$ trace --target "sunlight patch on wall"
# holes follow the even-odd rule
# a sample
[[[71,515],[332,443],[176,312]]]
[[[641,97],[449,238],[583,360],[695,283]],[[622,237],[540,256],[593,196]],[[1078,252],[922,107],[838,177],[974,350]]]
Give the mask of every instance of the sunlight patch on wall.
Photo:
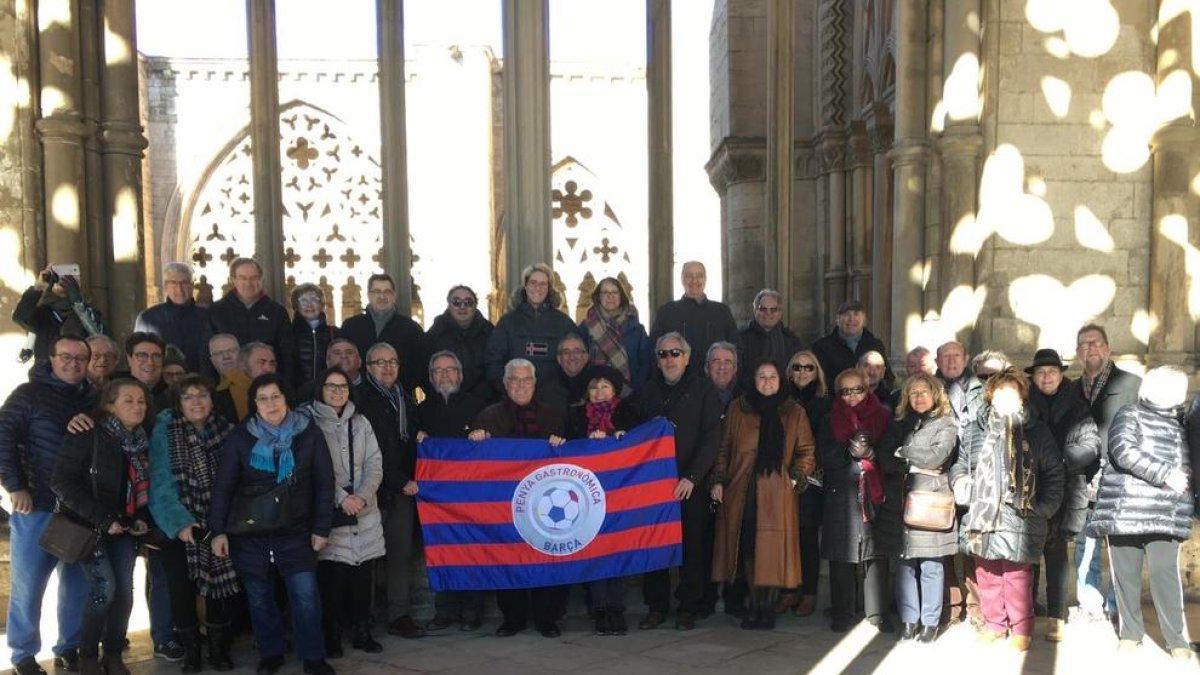
[[[1102,100],[1103,115],[1112,126],[1106,134],[1102,144],[1102,158],[1106,168],[1119,173],[1129,173],[1142,168],[1150,158],[1150,142],[1157,129],[1173,120],[1185,117],[1194,118],[1191,102],[1192,84],[1190,75],[1184,70],[1176,70],[1165,77],[1156,89],[1154,81],[1148,74],[1138,71],[1129,71],[1118,74],[1106,85]]]
[[[79,197],[75,185],[63,184],[54,189],[51,200],[51,211],[56,222],[61,224],[67,229],[76,232],[80,231]]]
[[[1200,0],[1160,0],[1158,21],[1151,34],[1156,38],[1162,27],[1174,20],[1182,18],[1184,14],[1190,14],[1191,36],[1190,45],[1200,45]],[[1192,61],[1191,66],[1194,74],[1200,77],[1200,50],[1193,48],[1191,52]]]
[[[110,66],[123,65],[129,65],[131,62],[132,52],[128,40],[124,37],[114,32],[109,27],[107,19],[104,26],[104,53],[106,64]]]
[[[1075,210],[1075,235],[1078,242],[1084,247],[1110,254],[1115,248],[1115,243],[1113,238],[1099,218],[1085,205],[1078,205]]]
[[[1134,315],[1131,322],[1131,332],[1134,338],[1143,344],[1149,346],[1150,338],[1159,325],[1158,319],[1145,310],[1137,310]]]
[[[985,225],[980,224],[974,214],[968,214],[963,216],[953,228],[949,246],[951,253],[966,255],[977,256],[987,239],[992,233],[991,229]]]
[[[1094,58],[1108,53],[1115,44],[1120,32],[1120,16],[1110,0],[1028,0],[1026,4],[1026,18],[1032,27],[1043,33],[1062,33],[1062,38],[1071,53],[1081,57]]]
[[[27,98],[20,95],[21,84],[15,76],[11,59],[6,55],[0,55],[0,101],[5,101],[0,106],[0,139],[8,139],[13,133],[16,118],[22,103]]]
[[[1185,216],[1176,214],[1163,216],[1160,222],[1159,230],[1163,237],[1180,247],[1184,254],[1184,266],[1188,279],[1188,310],[1193,321],[1200,320],[1200,251],[1189,240],[1189,225]]]
[[[958,58],[944,84],[942,100],[945,104],[946,117],[948,121],[977,120],[982,108],[982,96],[980,91],[981,77],[980,65],[977,56],[971,53],[964,53]]]
[[[982,174],[979,199],[980,205],[976,226],[987,232],[995,232],[1011,243],[1028,246],[1040,243],[1050,238],[1054,229],[1053,213],[1049,205],[1038,195],[1024,192],[1025,168],[1023,158],[1019,150],[1011,144],[1003,144],[994,151],[985,162]],[[952,233],[952,242],[958,233]],[[972,236],[979,237],[979,231]]]
[[[932,350],[948,341],[955,340],[959,332],[975,325],[987,299],[987,288],[983,286],[976,288],[966,285],[960,285],[952,290],[946,297],[940,312],[929,311],[916,333],[910,333],[913,344],[908,345],[909,350],[920,344]]]
[[[1191,191],[1196,195],[1200,196],[1200,172],[1191,180]]]
[[[1048,106],[1057,119],[1064,119],[1069,113],[1072,95],[1072,89],[1066,81],[1047,75],[1042,78],[1041,83],[1042,92]]]
[[[1065,286],[1059,280],[1047,275],[1035,274],[1018,278],[1011,283],[1008,290],[1009,304],[1017,318],[1039,327],[1037,348],[1055,348],[1062,352],[1070,353],[1074,351],[1076,332],[1081,325],[1103,314],[1115,298],[1116,284],[1109,276],[1097,274],[1084,276]]]
[[[137,262],[139,258],[139,250],[137,232],[138,205],[136,194],[132,188],[121,188],[116,198],[115,209],[112,218],[113,254],[115,262]]]

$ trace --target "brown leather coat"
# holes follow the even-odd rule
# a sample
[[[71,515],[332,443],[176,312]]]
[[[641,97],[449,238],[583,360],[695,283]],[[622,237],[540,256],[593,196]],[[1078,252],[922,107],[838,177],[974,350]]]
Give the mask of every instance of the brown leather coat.
[[[722,427],[720,451],[713,471],[713,484],[724,485],[723,503],[717,515],[713,568],[713,581],[729,581],[737,576],[739,561],[738,545],[749,481],[756,480],[757,518],[755,540],[754,585],[793,588],[800,585],[799,515],[798,496],[791,483],[794,477],[800,485],[806,485],[806,478],[815,468],[814,441],[805,409],[791,400],[780,405],[779,413],[785,434],[783,472],[756,477],[754,469],[759,434],[760,418],[743,397],[731,403]]]

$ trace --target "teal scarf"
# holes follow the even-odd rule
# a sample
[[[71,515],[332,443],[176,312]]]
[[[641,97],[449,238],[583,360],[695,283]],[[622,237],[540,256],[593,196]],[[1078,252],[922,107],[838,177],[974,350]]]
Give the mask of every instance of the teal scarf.
[[[250,466],[256,470],[276,473],[276,484],[281,483],[291,475],[296,465],[292,449],[292,439],[308,426],[309,418],[294,411],[289,411],[280,425],[271,425],[257,415],[247,421],[247,430],[258,439],[251,451]]]

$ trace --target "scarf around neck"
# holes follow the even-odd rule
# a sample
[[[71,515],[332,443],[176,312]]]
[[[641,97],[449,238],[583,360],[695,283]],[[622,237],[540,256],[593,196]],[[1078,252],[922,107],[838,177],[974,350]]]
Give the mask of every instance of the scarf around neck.
[[[389,388],[384,386],[373,376],[368,371],[365,376],[374,389],[380,393],[396,413],[399,437],[402,441],[407,440],[409,436],[408,432],[406,402],[398,380]]]
[[[603,431],[609,436],[616,430],[612,418],[613,414],[620,402],[620,398],[614,398],[607,401],[599,402],[585,401],[584,409],[587,422],[586,427],[586,434],[590,436],[594,431]]]
[[[863,400],[853,407],[849,405],[839,396],[834,397],[830,415],[831,430],[835,441],[839,443],[847,443],[860,431],[866,431],[870,436],[870,445],[876,445],[886,432],[890,416],[886,407],[882,405],[873,393],[868,391]],[[867,505],[876,506],[882,503],[884,499],[883,477],[875,462],[867,458],[857,459],[861,472],[858,477],[857,485],[860,514],[864,522],[871,522],[874,517],[874,509]]]
[[[1027,517],[1034,511],[1037,477],[1032,449],[1023,432],[1028,413],[1023,410],[1015,415],[1003,416],[991,409],[988,414],[985,435],[974,477],[974,491],[970,509],[969,530],[975,532],[994,532],[999,525],[1002,504],[1007,502],[1015,509],[1020,517]]]
[[[367,313],[372,320],[375,330],[375,336],[379,337],[388,324],[397,313],[396,307],[393,305],[390,309],[382,312],[378,312],[369,306],[367,309]]]
[[[506,395],[503,400],[505,407],[513,419],[512,434],[514,438],[535,438],[542,436],[542,431],[538,422],[539,402],[535,399],[531,399],[530,403],[523,406],[516,404],[511,398]]]
[[[144,427],[140,424],[130,431],[114,415],[105,416],[101,425],[106,432],[120,443],[125,462],[129,485],[124,506],[125,515],[133,516],[138,509],[146,507],[149,499],[150,471],[148,452],[149,443]]]
[[[270,424],[257,415],[249,419],[246,424],[247,431],[258,439],[251,451],[250,466],[255,469],[274,474],[276,484],[281,483],[291,475],[295,467],[295,462],[292,445],[292,440],[308,426],[309,418],[293,410],[289,410],[283,421],[278,426]]]
[[[783,473],[785,433],[779,414],[779,407],[788,399],[782,388],[768,396],[762,394],[755,388],[751,388],[745,395],[745,399],[751,408],[760,417],[755,462],[755,475],[766,477],[772,473]]]
[[[591,338],[590,361],[591,365],[608,365],[619,371],[628,385],[631,381],[631,374],[628,355],[621,343],[624,326],[631,316],[636,319],[638,312],[631,306],[620,308],[610,313],[600,307],[594,305],[587,310],[584,324]]]

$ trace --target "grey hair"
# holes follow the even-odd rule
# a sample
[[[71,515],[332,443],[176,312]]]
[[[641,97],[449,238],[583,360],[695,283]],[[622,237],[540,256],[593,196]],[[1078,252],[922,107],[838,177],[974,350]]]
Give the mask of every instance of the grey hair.
[[[460,372],[462,372],[462,363],[458,356],[452,350],[442,350],[434,353],[430,358],[428,366],[431,376],[434,369],[434,363],[441,358],[451,358]]]
[[[923,346],[917,346],[911,350],[906,354],[906,358],[914,356],[924,356],[930,354],[930,350]]]
[[[859,358],[857,362],[860,365],[865,365],[869,357],[873,354],[879,357],[884,363],[886,366],[886,360],[880,352],[876,350],[868,350],[862,354]]]
[[[768,288],[764,288],[756,294],[752,302],[752,308],[757,309],[762,298],[767,297],[775,297],[782,307],[783,303],[783,298],[781,293],[776,290]]]
[[[274,350],[272,346],[260,341],[253,341],[239,347],[238,360],[239,366],[246,371],[250,356],[252,352],[258,349],[265,349],[269,351],[274,355]]]
[[[179,261],[171,261],[164,264],[162,268],[162,273],[164,277],[169,274],[184,274],[187,276],[189,283],[193,280],[193,269],[188,263]]]
[[[395,347],[389,343],[381,341],[374,344],[366,351],[366,359],[368,362],[372,360],[372,354],[377,351],[385,348],[391,351],[399,359],[399,354]]]
[[[514,358],[507,362],[504,367],[504,373],[503,378],[506,382],[511,379],[512,371],[518,368],[529,368],[536,384],[536,368],[533,363],[526,359],[520,358]]]
[[[705,362],[706,364],[712,360],[715,350],[720,349],[724,349],[731,352],[733,355],[733,364],[736,369],[739,361],[737,347],[733,344],[727,341],[719,341],[712,344],[708,349],[705,356]]]
[[[1001,362],[1000,370],[1002,371],[1009,367],[1011,364],[1006,354],[1001,351],[988,349],[983,351],[973,358],[970,363],[971,372],[974,372],[979,365],[991,360],[997,360]]]
[[[119,355],[121,351],[115,340],[106,335],[101,334],[97,334],[88,337],[86,340],[90,347],[93,341],[104,342],[109,346]]]
[[[672,331],[666,333],[658,338],[655,343],[655,350],[661,349],[664,341],[673,340],[679,342],[681,349],[686,353],[691,353],[691,347],[682,334],[677,331]]]

